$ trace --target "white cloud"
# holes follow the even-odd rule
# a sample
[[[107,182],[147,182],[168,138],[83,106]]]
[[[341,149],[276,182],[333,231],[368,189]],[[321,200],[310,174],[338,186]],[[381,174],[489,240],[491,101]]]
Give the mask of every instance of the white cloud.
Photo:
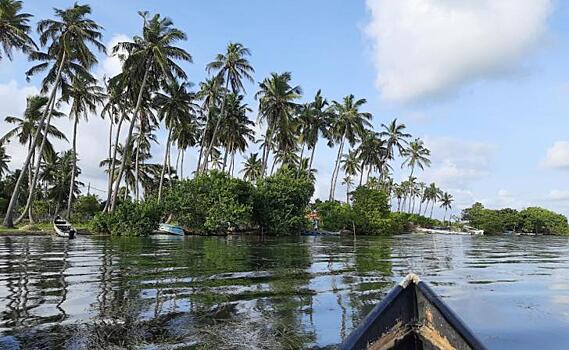
[[[546,153],[546,157],[543,163],[546,167],[557,169],[569,169],[569,141],[556,141],[552,147],[548,149]]]
[[[367,35],[371,38],[373,47],[373,60],[378,70],[377,83],[385,99],[403,102],[446,93],[472,81],[493,78],[513,71],[522,63],[528,52],[538,44],[546,31],[547,19],[552,10],[552,0],[464,0],[460,1],[446,0],[367,0],[367,5],[371,12],[371,19],[366,29]]]
[[[569,201],[569,190],[559,190],[555,189],[550,191],[546,197],[547,200],[558,201]]]
[[[106,46],[108,55],[101,63],[97,72],[97,77],[101,78],[105,76],[109,78],[114,76],[121,72],[122,68],[122,64],[117,56],[112,56],[112,50],[114,46],[120,42],[130,41],[131,40],[127,35],[123,34],[115,34],[111,39]]]
[[[492,209],[511,208],[519,210],[531,206],[531,204],[528,200],[521,198],[516,194],[504,189],[500,189],[494,197],[490,198],[481,200],[482,204],[486,207]]]
[[[431,150],[432,158],[431,156],[432,163],[431,167],[426,169],[423,177],[429,182],[433,181],[440,185],[448,187],[454,187],[464,189],[468,183],[474,180],[482,178],[489,174],[489,168],[494,154],[496,150],[494,146],[486,143],[460,140],[448,137],[440,138],[427,138],[425,140],[426,147]]]

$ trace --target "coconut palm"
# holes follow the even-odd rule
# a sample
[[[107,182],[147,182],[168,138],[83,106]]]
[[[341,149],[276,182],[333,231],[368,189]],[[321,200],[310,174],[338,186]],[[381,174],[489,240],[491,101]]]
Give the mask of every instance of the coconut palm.
[[[253,182],[262,176],[262,160],[258,158],[258,153],[253,153],[248,156],[243,163],[243,168],[241,171],[243,174],[243,178],[248,181]]]
[[[197,94],[198,98],[202,100],[201,112],[203,123],[202,135],[200,141],[200,150],[196,169],[196,173],[200,170],[204,150],[211,140],[213,126],[216,122],[212,123],[210,115],[217,115],[219,110],[218,107],[221,103],[222,99],[226,92],[222,86],[223,80],[216,76],[215,77],[209,78],[199,84],[200,89]]]
[[[185,33],[173,27],[173,22],[168,18],[162,18],[157,14],[148,19],[148,12],[139,12],[144,21],[142,36],[135,36],[132,41],[118,43],[113,49],[113,53],[119,56],[123,61],[123,69],[122,76],[116,78],[123,81],[127,80],[133,84],[130,89],[137,88],[138,92],[133,114],[126,141],[125,155],[122,159],[111,200],[110,208],[111,212],[115,206],[116,199],[130,150],[132,134],[141,110],[144,94],[157,89],[158,85],[167,86],[173,83],[176,78],[187,79],[186,73],[174,60],[191,62],[193,57],[183,49],[172,45],[187,38]]]
[[[386,161],[387,153],[387,149],[385,145],[385,141],[381,139],[379,133],[370,130],[366,130],[361,137],[361,142],[356,151],[358,159],[361,163],[360,182],[359,184],[362,185],[363,175],[367,167],[368,178],[372,169],[377,169],[380,173],[380,180],[382,180],[384,173],[388,172],[390,168]]]
[[[226,102],[226,109],[224,121],[220,126],[219,132],[221,143],[225,150],[223,165],[223,171],[225,171],[228,157],[231,154],[231,158],[228,171],[230,174],[234,166],[234,157],[236,152],[244,152],[250,142],[254,142],[254,137],[253,122],[249,120],[247,114],[251,112],[251,108],[245,103],[243,103],[244,95],[228,94]]]
[[[11,158],[6,152],[5,147],[5,145],[0,143],[0,179],[2,179],[3,178],[5,174],[9,173],[9,169],[8,164],[10,162]]]
[[[388,159],[394,159],[395,155],[394,149],[397,149],[400,156],[403,155],[405,149],[407,144],[407,139],[411,137],[411,135],[405,132],[406,127],[404,123],[398,124],[397,122],[397,118],[396,118],[388,124],[381,124],[383,131],[379,134],[387,140]]]
[[[267,168],[269,154],[271,150],[270,147],[274,140],[278,149],[282,151],[292,145],[290,141],[291,135],[294,131],[294,126],[292,122],[293,116],[298,107],[296,100],[300,98],[302,94],[302,90],[300,86],[292,86],[290,84],[292,77],[290,72],[286,72],[281,74],[272,73],[270,77],[264,79],[259,85],[259,91],[255,94],[255,98],[259,100],[259,122],[266,122],[267,126],[263,147],[262,160],[262,177],[265,173]]]
[[[244,91],[243,80],[254,81],[252,75],[255,71],[246,57],[251,56],[250,50],[239,43],[234,43],[230,42],[226,49],[226,53],[216,55],[215,59],[206,66],[207,73],[215,72],[215,77],[225,83],[225,92],[229,91],[229,86],[234,95],[242,91]],[[207,160],[211,151],[212,147],[215,145],[220,123],[225,117],[227,93],[225,93],[221,105],[220,115],[215,125],[209,145],[204,154],[204,159]],[[207,161],[206,161],[202,167],[205,171],[207,168]]]
[[[419,167],[422,171],[426,167],[430,166],[431,162],[429,158],[430,154],[430,150],[425,147],[423,141],[417,138],[410,143],[408,148],[404,151],[404,155],[405,159],[402,163],[402,167],[408,166],[411,170],[409,177],[412,177],[415,167]]]
[[[349,197],[350,191],[351,185],[352,187],[354,183],[352,177],[348,175],[344,177],[342,181],[342,185],[346,186],[346,203],[350,204]]]
[[[78,125],[81,118],[88,122],[88,113],[95,113],[97,106],[103,103],[104,94],[101,87],[90,81],[79,77],[75,77],[71,87],[62,98],[66,101],[72,100],[69,116],[73,118],[72,155],[73,156],[69,194],[67,204],[67,217],[71,217],[72,200],[74,196],[74,188],[77,164],[77,135]]]
[[[355,151],[352,151],[347,154],[344,154],[343,158],[341,161],[341,166],[346,176],[353,178],[357,173],[361,171],[361,169],[357,154]]]
[[[169,155],[172,141],[172,136],[176,129],[187,122],[193,122],[196,118],[196,109],[199,108],[194,102],[195,98],[195,94],[188,91],[189,83],[184,83],[177,85],[170,85],[165,89],[164,93],[160,92],[156,93],[155,103],[158,108],[158,115],[161,121],[163,121],[168,131],[168,133],[163,161],[163,168],[160,177],[158,192],[158,201],[161,200],[163,184],[163,180],[167,159]]]
[[[51,88],[50,96],[45,110],[39,123],[40,126],[34,135],[32,143],[36,146],[40,131],[45,123],[49,127],[57,92],[60,88],[64,91],[73,76],[80,76],[86,78],[90,76],[88,70],[98,61],[90,48],[90,44],[100,51],[105,53],[105,47],[100,41],[102,34],[100,33],[101,27],[92,20],[86,17],[91,13],[91,8],[87,5],[76,5],[66,10],[54,9],[57,19],[50,19],[39,21],[37,29],[40,34],[39,41],[42,46],[47,46],[47,52],[34,51],[30,53],[30,59],[43,62],[31,68],[26,74],[28,77],[43,71],[49,70],[42,82],[42,92],[46,92]],[[21,173],[7,209],[3,224],[8,227],[13,227],[13,210],[19,195],[18,190],[29,165],[33,153],[29,151],[23,163]],[[32,191],[37,181],[37,175],[40,165],[40,157],[37,157],[36,162],[34,180],[32,180]],[[41,154],[45,143],[47,133],[45,132],[37,154]]]
[[[199,130],[197,119],[192,119],[188,120],[184,120],[179,124],[175,128],[172,136],[180,153],[180,163],[178,167],[178,162],[176,162],[176,168],[179,172],[179,178],[182,179],[184,178],[184,172],[183,174],[185,153],[188,148],[196,146],[198,144]]]
[[[70,150],[56,155],[53,160],[47,160],[52,164],[47,166],[52,168],[51,179],[50,184],[47,190],[47,196],[56,203],[56,213],[59,212],[59,208],[65,205],[65,204],[68,199],[68,192],[69,188],[72,188],[72,196],[78,196],[80,192],[80,187],[84,185],[84,184],[76,180],[72,181],[72,169],[74,166],[74,155],[72,150]],[[75,170],[78,175],[81,173],[81,169],[76,166]]]
[[[22,13],[22,1],[8,0],[0,0],[0,45],[4,51],[0,50],[0,60],[2,59],[4,54],[9,60],[13,60],[12,50],[16,49],[21,51],[27,53],[37,47],[33,40],[29,35],[30,31],[29,21],[33,16],[27,13]]]
[[[332,175],[329,200],[334,200],[337,179],[340,168],[340,162],[346,139],[351,146],[364,135],[366,129],[372,126],[370,122],[373,116],[369,113],[358,110],[367,102],[365,98],[356,100],[354,95],[349,95],[344,98],[342,102],[333,101],[332,108],[335,114],[335,118],[331,126],[331,134],[333,139],[339,146],[338,153],[335,164],[334,170]]]
[[[445,223],[448,210],[452,208],[452,203],[454,200],[452,195],[447,192],[444,192],[441,197],[440,199],[441,201],[441,208],[443,208],[445,209],[445,213],[443,219],[443,223],[444,221]]]

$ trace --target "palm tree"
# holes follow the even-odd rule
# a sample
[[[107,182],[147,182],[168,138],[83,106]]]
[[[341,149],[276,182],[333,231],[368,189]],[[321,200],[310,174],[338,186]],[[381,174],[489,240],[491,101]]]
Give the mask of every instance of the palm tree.
[[[8,0],[0,0],[0,45],[3,49],[4,55],[7,56],[9,60],[12,60],[12,49],[14,48],[23,52],[27,53],[34,49],[37,49],[37,46],[29,35],[30,31],[30,27],[28,23],[33,15],[26,13],[21,13],[22,7],[22,1]],[[0,50],[0,61],[2,58],[2,50]]]
[[[215,59],[206,66],[207,73],[216,72],[215,77],[221,81],[225,82],[224,95],[220,111],[220,118],[218,118],[212,134],[212,137],[209,145],[205,152],[204,158],[206,161],[202,167],[205,171],[207,168],[207,160],[212,148],[216,142],[216,138],[221,120],[225,117],[225,113],[227,97],[227,92],[230,86],[233,94],[237,94],[242,91],[244,91],[243,80],[246,79],[252,82],[254,81],[252,75],[255,72],[246,57],[251,55],[250,50],[239,43],[234,43],[230,42],[226,49],[226,53],[216,55]]]
[[[148,13],[142,11],[140,14],[144,22],[142,36],[135,36],[132,42],[120,42],[113,49],[113,53],[119,55],[123,61],[123,69],[122,76],[113,78],[130,81],[133,85],[130,89],[139,88],[133,115],[127,136],[125,154],[122,159],[111,200],[110,208],[111,212],[115,206],[116,199],[130,150],[133,130],[140,114],[144,93],[157,89],[157,85],[167,86],[177,78],[185,80],[187,76],[184,71],[174,60],[193,62],[191,55],[181,48],[172,45],[176,42],[187,39],[186,34],[173,27],[173,22],[168,18],[161,18],[158,13],[148,20]],[[141,81],[140,85],[136,84]]]
[[[294,131],[292,123],[293,114],[299,108],[295,101],[301,97],[302,91],[301,86],[291,86],[290,82],[292,78],[290,71],[281,74],[271,73],[270,77],[264,79],[259,85],[259,91],[255,94],[255,98],[259,100],[259,113],[258,122],[267,122],[267,128],[263,147],[262,162],[262,177],[266,172],[269,154],[271,150],[270,145],[275,141],[278,148],[283,151],[294,142],[290,143],[290,134]],[[277,140],[273,140],[275,135],[278,135]]]
[[[252,153],[243,163],[243,168],[241,171],[243,174],[243,178],[248,181],[253,182],[262,176],[262,160],[258,158],[258,153]]]
[[[188,120],[184,120],[174,129],[172,137],[175,142],[178,149],[181,154],[181,162],[178,168],[178,161],[177,164],[176,169],[179,170],[179,178],[182,179],[184,178],[183,167],[184,169],[184,161],[185,153],[187,149],[194,146],[198,144],[198,124],[196,119],[192,119]]]
[[[334,169],[332,176],[330,190],[330,200],[334,200],[337,178],[339,173],[341,156],[343,153],[344,144],[346,139],[352,147],[364,134],[365,130],[371,126],[370,120],[372,119],[372,114],[358,111],[367,101],[364,99],[355,100],[354,95],[349,95],[343,98],[342,104],[333,100],[332,107],[336,115],[331,127],[332,136],[335,142],[339,143],[339,147]]]
[[[349,200],[350,188],[354,183],[352,177],[349,175],[348,175],[344,177],[341,184],[346,186],[346,203],[349,204],[350,202]]]
[[[9,169],[8,164],[10,162],[11,158],[6,152],[4,144],[0,143],[0,179],[2,179],[6,173],[9,173]]]
[[[32,96],[27,99],[27,105],[22,118],[11,116],[5,118],[6,122],[17,125],[10,130],[0,139],[0,143],[8,142],[13,138],[17,138],[20,144],[27,145],[28,153],[32,153],[32,161],[34,157],[43,158],[52,158],[56,155],[52,144],[49,140],[50,137],[67,141],[67,139],[63,133],[53,125],[46,125],[48,134],[44,136],[46,129],[40,130],[39,137],[45,140],[42,153],[38,155],[39,149],[39,145],[32,145],[33,137],[39,128],[39,123],[47,105],[48,101],[48,97],[38,96]],[[33,221],[31,210],[31,199],[33,191],[32,180],[32,176],[28,176],[28,199],[20,217],[16,219],[15,223],[20,222],[27,213],[31,221]],[[52,115],[58,117],[65,115],[58,110],[53,110]],[[33,174],[31,160],[28,164],[28,169],[29,174]]]
[[[361,169],[357,155],[357,153],[353,151],[352,151],[347,154],[343,155],[343,159],[341,160],[341,164],[342,170],[344,170],[345,175],[350,177],[353,178],[357,173],[361,171]]]
[[[209,145],[209,141],[211,141],[211,129],[214,129],[210,125],[212,121],[208,116],[217,114],[219,105],[221,104],[221,97],[225,95],[225,92],[222,87],[222,81],[217,77],[212,77],[199,84],[200,88],[197,95],[202,101],[201,111],[204,118],[204,125],[200,142],[200,150],[196,170],[196,174],[198,173],[201,166],[203,155],[206,145]],[[208,133],[210,137],[208,138]]]
[[[66,10],[55,9],[55,15],[59,20],[48,19],[40,21],[37,28],[40,35],[40,44],[45,47],[50,42],[46,53],[35,51],[30,53],[30,59],[43,62],[33,67],[26,73],[28,77],[49,68],[49,72],[42,81],[42,92],[47,92],[51,85],[51,91],[47,106],[39,123],[39,127],[34,135],[32,144],[36,145],[39,135],[44,123],[49,127],[56,95],[58,89],[65,90],[72,76],[79,76],[86,77],[90,76],[88,70],[98,61],[87,44],[95,46],[99,51],[105,52],[105,47],[100,41],[102,34],[100,33],[101,27],[92,20],[86,17],[91,13],[91,8],[87,5],[76,5]],[[18,191],[22,180],[27,171],[33,152],[29,152],[22,166],[22,171],[15,186],[3,223],[7,227],[13,227],[13,211],[19,195]],[[38,154],[41,154],[46,140],[47,133],[44,133]],[[37,157],[35,176],[39,171],[41,157]],[[37,175],[32,182],[32,190],[37,182]],[[50,62],[54,62],[50,69]]]
[[[82,116],[87,121],[89,112],[95,113],[98,105],[103,103],[104,94],[102,88],[91,81],[83,79],[80,77],[75,77],[72,86],[63,98],[63,100],[67,102],[72,98],[70,113],[70,117],[73,117],[72,158],[73,156],[69,194],[67,204],[67,217],[71,217],[72,200],[74,196],[74,189],[77,164],[77,132],[79,121]]]
[[[402,164],[402,167],[406,166],[411,168],[410,176],[412,178],[415,167],[418,166],[422,171],[426,167],[430,166],[431,162],[429,158],[430,154],[430,150],[425,147],[423,141],[417,138],[409,144],[409,148],[406,149],[403,154],[405,158]]]
[[[446,217],[448,210],[452,208],[452,203],[454,200],[452,195],[447,192],[444,192],[441,197],[441,208],[443,208],[445,209],[445,213],[443,218],[443,222],[447,221],[446,220]]]
[[[404,131],[406,128],[405,123],[397,124],[397,118],[396,118],[388,124],[390,125],[382,124],[380,125],[384,130],[380,134],[381,136],[386,138],[387,142],[387,152],[388,150],[387,159],[394,159],[395,156],[394,151],[395,147],[398,151],[400,156],[403,155],[407,143],[406,139],[412,136]]]
[[[163,161],[163,168],[160,177],[158,192],[158,201],[161,200],[163,184],[163,179],[167,160],[170,153],[173,132],[180,127],[186,122],[192,122],[195,118],[197,105],[194,104],[195,94],[187,91],[188,83],[183,83],[179,85],[170,85],[165,89],[165,93],[156,93],[155,103],[158,108],[158,115],[168,129],[168,133]]]
[[[220,140],[222,145],[225,149],[223,164],[223,171],[225,171],[228,155],[231,155],[228,174],[232,172],[234,165],[234,157],[236,152],[244,152],[250,142],[254,142],[254,137],[253,122],[249,120],[247,114],[251,112],[251,108],[245,103],[243,103],[244,95],[229,94],[227,97],[225,118],[219,129]]]
[[[386,161],[387,153],[387,149],[385,145],[385,141],[381,139],[379,133],[368,130],[367,129],[361,137],[361,142],[357,149],[358,160],[361,162],[360,183],[358,184],[362,185],[363,175],[367,166],[368,177],[373,168],[377,169],[380,173],[380,182],[385,174],[390,168]]]

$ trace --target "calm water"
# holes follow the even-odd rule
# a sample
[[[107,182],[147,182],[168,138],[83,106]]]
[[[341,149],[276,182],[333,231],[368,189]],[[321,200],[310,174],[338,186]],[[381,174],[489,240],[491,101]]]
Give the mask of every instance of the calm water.
[[[434,287],[490,349],[550,349],[569,348],[569,239],[561,237],[492,237],[403,235],[394,237],[358,237],[356,241],[349,237],[300,237],[281,239],[188,237],[184,238],[112,239],[81,237],[73,241],[52,237],[0,237],[0,348],[52,348],[69,349],[121,347],[146,349],[247,348],[334,348],[399,279],[412,270]]]

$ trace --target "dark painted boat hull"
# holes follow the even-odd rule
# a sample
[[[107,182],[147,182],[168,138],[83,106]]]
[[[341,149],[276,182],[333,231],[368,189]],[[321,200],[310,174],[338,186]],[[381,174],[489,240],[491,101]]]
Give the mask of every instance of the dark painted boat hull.
[[[409,275],[386,296],[367,316],[362,322],[348,337],[341,346],[341,350],[361,350],[366,349],[381,350],[392,349],[399,350],[422,349],[426,350],[435,349],[442,349],[475,350],[486,349],[461,320],[432,290],[428,285],[420,281],[416,275]]]

